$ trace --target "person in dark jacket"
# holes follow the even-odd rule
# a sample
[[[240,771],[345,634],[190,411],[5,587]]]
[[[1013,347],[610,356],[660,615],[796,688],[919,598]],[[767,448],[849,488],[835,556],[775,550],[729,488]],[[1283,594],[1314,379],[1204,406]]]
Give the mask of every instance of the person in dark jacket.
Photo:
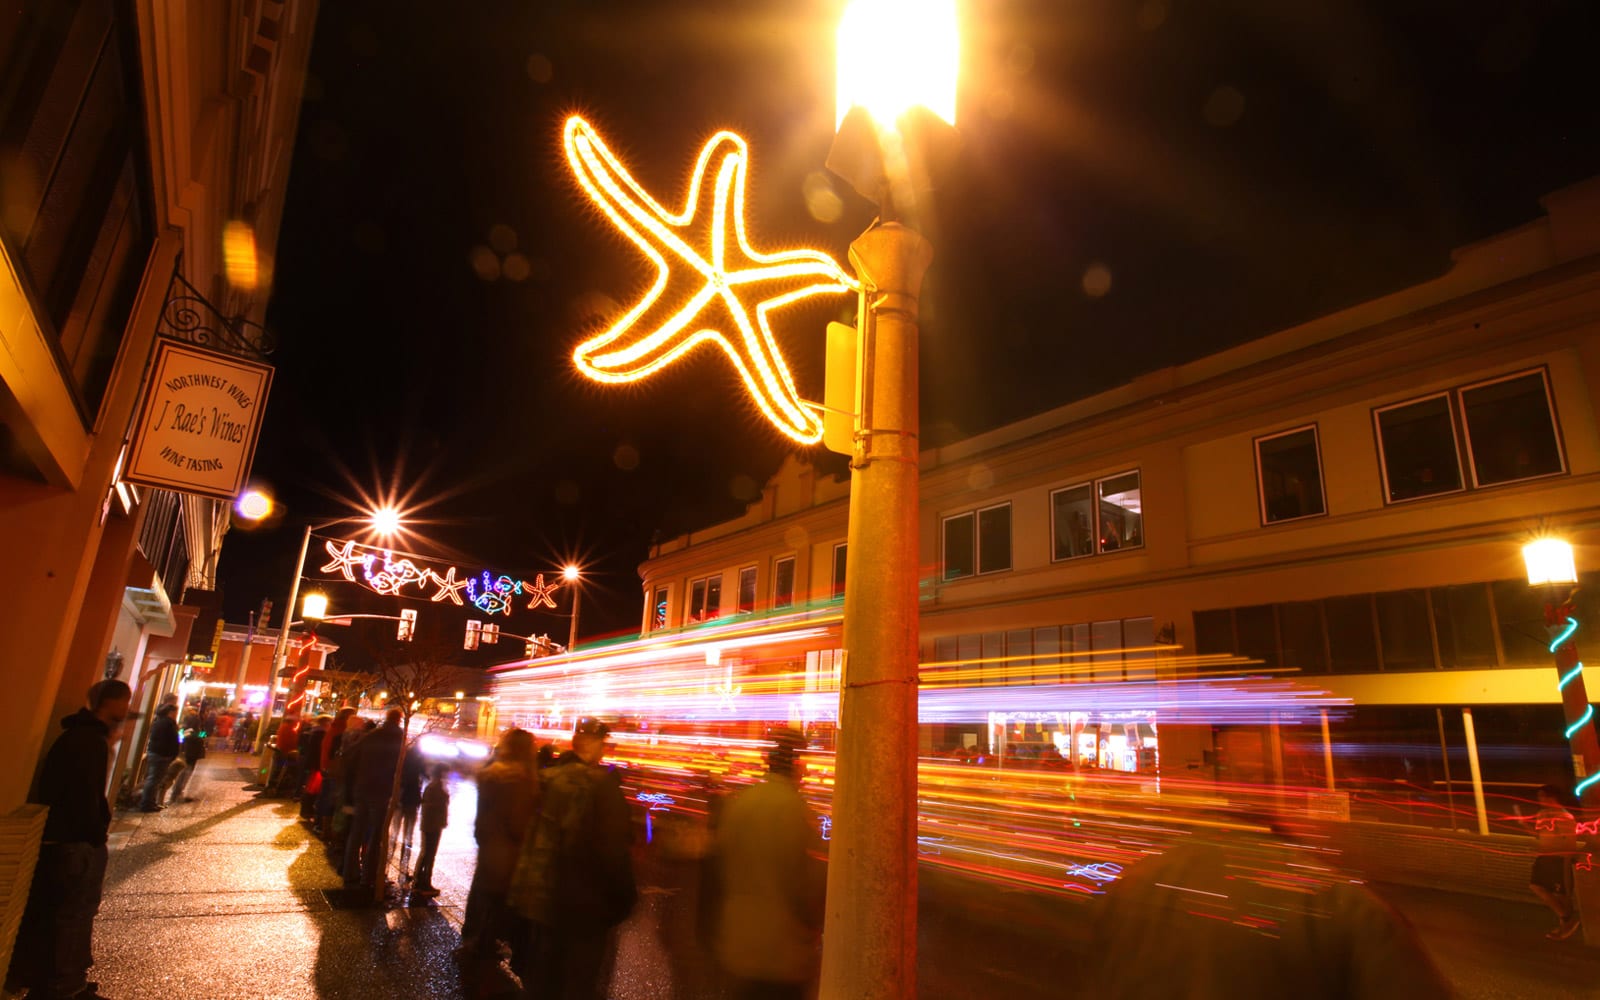
[[[298,751],[301,760],[304,780],[303,789],[309,789],[321,785],[321,780],[316,777],[322,773],[322,758],[321,749],[332,719],[330,715],[322,714],[314,719],[312,725],[301,734]],[[301,797],[300,816],[308,821],[313,818],[316,802],[316,794],[310,791],[304,791]]]
[[[144,780],[139,805],[140,811],[148,813],[159,811],[161,807],[158,801],[158,788],[163,782],[170,764],[177,758],[179,751],[179,739],[176,721],[177,703],[164,701],[158,709],[150,729],[144,762],[145,768]]]
[[[425,763],[420,747],[413,743],[405,752],[401,769],[400,800],[395,815],[395,823],[391,835],[398,838],[400,846],[400,867],[405,872],[410,862],[417,827],[418,815],[422,800]]]
[[[185,766],[177,775],[172,787],[169,804],[181,801],[192,802],[195,798],[184,795],[199,763],[206,755],[205,739],[207,734],[200,727],[202,723],[198,712],[186,714],[183,725],[181,749],[181,758]]]
[[[396,773],[404,749],[405,735],[401,728],[401,709],[389,709],[383,725],[367,733],[345,752],[344,776],[345,804],[354,810],[345,852],[342,872],[346,886],[359,884],[372,888],[382,876],[378,854]]]
[[[616,771],[602,765],[609,728],[598,719],[581,718],[574,729],[573,752],[577,759],[549,768],[542,776],[542,801],[539,815],[524,842],[508,896],[509,905],[532,925],[531,994],[558,1000],[594,1000],[607,996],[616,949],[616,929],[633,909],[637,895],[631,855],[632,823]]]
[[[512,925],[506,906],[506,894],[525,836],[537,814],[540,774],[536,765],[534,736],[529,732],[515,727],[501,735],[490,763],[477,776],[477,810],[474,825],[478,854],[468,896],[461,934],[461,951],[464,958],[487,956],[498,962],[496,942],[504,940],[520,954],[526,956],[526,935]]]
[[[61,721],[62,733],[47,752],[30,802],[49,807],[26,908],[6,980],[8,987],[27,987],[31,996],[94,1000],[99,994],[86,975],[94,963],[91,944],[94,917],[98,912],[107,859],[107,836],[112,814],[105,795],[111,742],[129,713],[131,693],[127,683],[111,678],[97,683],[88,691],[87,706]]]

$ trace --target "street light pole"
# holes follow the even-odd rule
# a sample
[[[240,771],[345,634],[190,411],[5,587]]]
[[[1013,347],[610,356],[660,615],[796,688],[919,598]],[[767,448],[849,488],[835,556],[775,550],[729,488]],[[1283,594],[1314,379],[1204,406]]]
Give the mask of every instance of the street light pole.
[[[253,752],[259,754],[265,742],[269,722],[274,711],[277,680],[286,663],[291,620],[298,602],[301,579],[312,533],[313,525],[308,524],[304,530],[297,560],[290,584],[284,619],[278,635],[271,670],[268,677],[267,696],[258,725],[258,732]]]
[[[573,601],[569,631],[569,641],[567,647],[569,654],[574,649],[578,638],[579,615],[581,598],[581,592],[577,586],[581,573],[577,566],[569,564],[563,569],[563,577],[572,589]]]
[[[1554,655],[1568,738],[1579,780],[1573,791],[1587,811],[1600,809],[1600,741],[1594,725],[1594,710],[1589,700],[1575,639],[1579,624],[1571,599],[1577,583],[1575,560],[1570,542],[1546,536],[1524,546],[1523,553],[1530,586],[1543,588],[1543,612],[1550,652]]]

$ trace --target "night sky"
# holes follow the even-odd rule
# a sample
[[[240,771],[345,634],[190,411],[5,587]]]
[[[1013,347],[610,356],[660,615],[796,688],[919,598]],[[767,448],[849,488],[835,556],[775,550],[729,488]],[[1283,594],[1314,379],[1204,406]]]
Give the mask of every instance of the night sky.
[[[699,146],[718,128],[735,128],[751,141],[749,232],[757,249],[815,245],[839,256],[875,210],[821,173],[834,130],[832,36],[840,5],[792,0],[475,0],[450,4],[325,0],[320,12],[267,319],[278,338],[277,371],[254,471],[286,511],[275,527],[230,533],[219,572],[229,619],[239,621],[267,595],[281,608],[303,521],[344,514],[359,495],[402,494],[423,523],[407,548],[527,579],[578,558],[588,569],[582,633],[637,629],[641,605],[637,568],[652,542],[738,515],[791,447],[744,402],[731,366],[709,347],[635,387],[598,387],[574,373],[569,352],[599,321],[632,304],[654,274],[646,260],[597,216],[569,177],[559,144],[564,117],[583,112],[646,187],[675,209]],[[922,410],[925,443],[957,439],[1442,273],[1454,248],[1538,217],[1540,195],[1600,172],[1600,6],[1590,2],[1396,2],[1392,0],[969,0],[965,5],[960,164],[924,228],[937,249],[923,299]],[[824,322],[849,316],[853,298],[785,311],[774,325],[804,398],[820,399]],[[567,619],[519,611],[502,628],[566,637]],[[349,588],[330,590],[335,608],[395,612]],[[466,615],[422,602],[422,616],[455,631]]]

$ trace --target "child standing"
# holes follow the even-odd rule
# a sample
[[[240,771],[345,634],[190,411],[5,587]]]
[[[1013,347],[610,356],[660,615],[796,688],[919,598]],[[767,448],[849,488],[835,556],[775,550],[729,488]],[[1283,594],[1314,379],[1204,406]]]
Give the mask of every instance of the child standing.
[[[443,830],[448,823],[449,795],[447,784],[448,765],[438,764],[433,767],[429,782],[422,794],[420,813],[421,847],[416,869],[412,892],[413,896],[437,897],[440,891],[431,885],[432,870]]]

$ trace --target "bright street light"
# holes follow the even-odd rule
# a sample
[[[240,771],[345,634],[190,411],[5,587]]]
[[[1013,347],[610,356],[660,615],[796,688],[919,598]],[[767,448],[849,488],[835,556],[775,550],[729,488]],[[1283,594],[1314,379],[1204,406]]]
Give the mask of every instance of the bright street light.
[[[393,507],[385,506],[372,512],[369,519],[370,526],[373,532],[380,537],[386,539],[391,538],[401,531],[403,524],[403,519],[399,510]]]
[[[1554,537],[1542,537],[1526,544],[1522,549],[1529,585],[1534,586],[1564,584],[1576,584],[1578,580],[1573,547],[1568,541]]]
[[[235,511],[242,519],[253,522],[262,520],[270,515],[273,510],[273,500],[265,493],[255,488],[247,491],[238,498],[235,505]]]
[[[302,618],[309,622],[319,622],[325,618],[328,604],[328,599],[326,595],[319,592],[313,592],[305,596],[302,603]]]
[[[913,107],[923,106],[951,125],[955,124],[960,42],[954,0],[853,0],[842,16],[837,33],[837,127],[853,105],[865,108],[882,128],[893,128],[903,114]]]

